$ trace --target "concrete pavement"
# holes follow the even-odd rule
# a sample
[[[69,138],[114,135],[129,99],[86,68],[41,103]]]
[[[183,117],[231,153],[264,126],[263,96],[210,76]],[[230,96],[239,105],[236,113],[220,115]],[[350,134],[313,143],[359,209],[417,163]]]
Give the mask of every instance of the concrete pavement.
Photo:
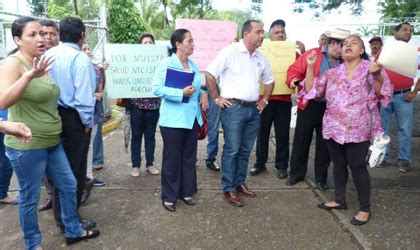
[[[140,177],[134,178],[129,175],[131,169],[130,154],[125,153],[122,130],[118,129],[105,136],[105,154],[106,168],[93,174],[107,181],[106,186],[94,189],[88,201],[79,211],[84,218],[95,219],[102,233],[99,238],[74,245],[73,249],[280,249],[420,249],[420,167],[419,160],[420,138],[413,138],[413,170],[406,174],[399,174],[394,166],[370,170],[373,184],[372,197],[372,217],[369,223],[361,227],[355,227],[349,224],[349,219],[357,212],[357,199],[354,185],[349,180],[348,191],[348,210],[329,212],[316,208],[317,204],[334,197],[333,189],[322,193],[311,186],[312,175],[313,151],[311,151],[308,180],[291,187],[285,186],[285,180],[278,180],[274,166],[274,141],[270,146],[270,153],[267,172],[255,177],[249,176],[248,185],[258,193],[257,198],[243,198],[246,207],[236,209],[224,201],[220,185],[220,174],[207,170],[204,165],[205,141],[200,141],[197,166],[199,191],[196,197],[197,205],[193,207],[186,206],[181,200],[177,205],[177,212],[171,214],[162,208],[160,197],[160,177],[147,174],[142,165]],[[0,249],[20,249],[24,247],[18,224],[17,207],[7,206],[0,206]],[[63,237],[54,222],[52,211],[38,213],[45,249],[66,248]],[[160,133],[157,132],[156,160],[155,164],[160,166],[162,145]],[[12,195],[17,195],[17,184],[14,180]],[[251,166],[255,158],[253,153],[250,162]],[[395,146],[391,155],[395,157]],[[333,182],[330,173],[330,186]]]

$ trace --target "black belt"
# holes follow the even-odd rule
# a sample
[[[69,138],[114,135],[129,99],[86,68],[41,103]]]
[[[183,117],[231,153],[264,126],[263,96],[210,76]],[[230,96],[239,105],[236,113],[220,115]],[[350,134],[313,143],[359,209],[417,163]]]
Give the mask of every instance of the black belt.
[[[395,95],[396,94],[400,94],[408,92],[412,91],[411,90],[411,88],[406,88],[408,89],[398,90],[394,90],[393,94]]]
[[[229,99],[227,99],[229,102],[234,103],[240,104],[240,105],[249,107],[254,106],[256,106],[256,103],[258,102],[254,101],[245,101],[233,98]]]

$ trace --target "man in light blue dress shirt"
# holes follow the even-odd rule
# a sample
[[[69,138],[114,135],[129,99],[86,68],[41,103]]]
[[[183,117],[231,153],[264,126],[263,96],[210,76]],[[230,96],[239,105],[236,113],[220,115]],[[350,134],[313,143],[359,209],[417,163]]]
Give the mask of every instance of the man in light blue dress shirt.
[[[53,56],[55,61],[52,66],[51,75],[60,88],[60,96],[58,102],[58,110],[61,117],[63,126],[62,133],[62,141],[65,151],[73,172],[77,181],[77,202],[79,207],[86,180],[87,160],[91,130],[93,125],[94,107],[95,103],[94,94],[96,87],[96,77],[91,59],[80,50],[85,40],[85,27],[83,23],[79,18],[71,17],[67,17],[61,20],[59,27],[60,41],[62,42],[57,46],[50,49],[46,52],[46,56]],[[54,212],[57,225],[62,228],[62,224],[59,205],[58,194],[55,189],[53,204]],[[89,220],[81,220],[82,226],[86,229],[90,229],[96,226],[96,222]]]

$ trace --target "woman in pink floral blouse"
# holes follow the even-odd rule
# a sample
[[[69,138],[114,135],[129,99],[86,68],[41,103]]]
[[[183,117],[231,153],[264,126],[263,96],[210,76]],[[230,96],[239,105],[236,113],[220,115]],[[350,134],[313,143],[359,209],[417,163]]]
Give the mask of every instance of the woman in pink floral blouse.
[[[319,204],[318,207],[326,210],[337,209],[347,209],[346,198],[346,186],[348,178],[348,167],[350,168],[357,191],[359,203],[359,212],[349,221],[354,225],[363,225],[370,219],[370,194],[371,186],[369,173],[367,169],[366,158],[371,138],[384,135],[377,106],[378,102],[385,106],[390,102],[393,92],[393,88],[385,72],[381,70],[381,64],[368,62],[363,42],[359,36],[351,35],[343,42],[342,57],[344,63],[336,68],[329,70],[318,78],[314,77],[312,68],[316,58],[316,53],[309,56],[307,60],[308,65],[306,77],[304,83],[305,99],[322,98],[327,99],[327,108],[323,120],[323,138],[327,140],[329,152],[334,166],[333,171],[335,186],[335,201]]]

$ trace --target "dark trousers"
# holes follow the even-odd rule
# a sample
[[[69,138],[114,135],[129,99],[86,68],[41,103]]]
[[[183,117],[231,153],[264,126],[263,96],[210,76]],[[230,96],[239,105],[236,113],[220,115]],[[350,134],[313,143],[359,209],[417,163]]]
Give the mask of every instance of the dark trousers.
[[[152,166],[154,162],[155,142],[155,133],[157,124],[159,117],[159,110],[148,110],[140,109],[136,107],[132,106],[130,110],[131,120],[130,119],[131,125],[132,134],[131,141],[131,155],[132,167],[140,168],[141,164],[141,148],[142,138],[144,134],[146,166]]]
[[[334,140],[330,139],[327,143],[333,164],[333,171],[335,186],[335,201],[339,204],[346,204],[346,186],[348,178],[348,170],[347,165],[350,168],[357,192],[359,204],[359,210],[365,212],[370,212],[370,197],[371,185],[369,173],[367,169],[366,158],[370,142],[368,141],[357,143],[346,143],[343,145],[336,143]]]
[[[80,208],[80,203],[85,185],[87,166],[87,158],[89,147],[91,132],[87,133],[85,131],[85,127],[82,123],[79,115],[77,111],[73,109],[59,108],[59,114],[62,120],[62,131],[61,138],[64,149],[72,170],[77,182],[77,207]],[[59,203],[58,190],[54,187],[54,196],[53,203],[54,215],[57,223],[62,223]]]
[[[276,143],[275,168],[280,169],[288,169],[289,151],[289,137],[291,113],[291,109],[292,105],[291,102],[274,100],[270,100],[269,103],[262,113],[260,121],[260,126],[257,138],[256,155],[256,160],[255,167],[262,167],[266,164],[268,157],[269,140],[272,124],[274,123]]]
[[[4,133],[0,133],[0,199],[4,199],[8,197],[8,193],[11,180],[13,173],[13,168],[8,158],[5,153],[4,137]]]
[[[172,202],[176,202],[177,199],[183,197],[190,197],[197,193],[196,160],[197,162],[197,146],[199,126],[196,121],[192,129],[160,127],[163,143],[162,166],[161,180],[162,190],[161,197],[163,201]]]
[[[315,170],[315,178],[317,183],[326,183],[328,175],[328,167],[330,163],[330,159],[326,142],[322,136],[322,123],[323,117],[326,107],[326,103],[311,100],[305,110],[298,110],[297,119],[291,156],[290,165],[290,178],[293,178],[297,180],[301,180],[305,178],[308,165],[308,159],[314,128],[316,132],[316,144],[314,168]]]
[[[49,199],[52,199],[53,191],[53,185],[54,185],[52,181],[48,179],[49,178],[45,175],[42,180],[43,183],[46,189],[48,196]]]

